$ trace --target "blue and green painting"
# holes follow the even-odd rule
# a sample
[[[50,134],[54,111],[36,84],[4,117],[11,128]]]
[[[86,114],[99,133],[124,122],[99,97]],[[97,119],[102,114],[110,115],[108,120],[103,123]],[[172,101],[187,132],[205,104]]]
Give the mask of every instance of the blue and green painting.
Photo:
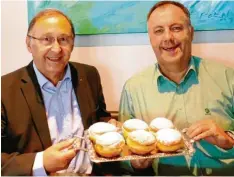
[[[131,33],[147,33],[147,26],[146,22],[147,14],[150,9],[157,1],[84,1],[80,0],[66,1],[59,1],[49,0],[45,1],[37,0],[32,1],[28,0],[28,20],[30,21],[36,13],[46,8],[55,8],[60,10],[70,17],[74,25],[76,34],[81,35],[106,34]],[[196,31],[221,30],[234,30],[234,1],[197,1],[186,1],[178,1],[185,5],[189,10],[191,14],[191,21]]]

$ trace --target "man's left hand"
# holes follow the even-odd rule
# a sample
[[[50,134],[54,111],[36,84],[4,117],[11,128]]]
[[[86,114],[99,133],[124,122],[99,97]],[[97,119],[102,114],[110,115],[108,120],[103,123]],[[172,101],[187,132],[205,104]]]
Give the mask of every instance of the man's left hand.
[[[224,149],[229,149],[233,147],[233,140],[226,134],[222,128],[218,126],[216,122],[211,118],[206,118],[208,119],[205,119],[198,121],[189,127],[186,133],[187,133],[188,136],[196,141],[203,139],[210,143],[218,146]]]
[[[115,126],[120,129],[122,128],[122,123],[118,121],[115,119],[111,119],[107,122]]]

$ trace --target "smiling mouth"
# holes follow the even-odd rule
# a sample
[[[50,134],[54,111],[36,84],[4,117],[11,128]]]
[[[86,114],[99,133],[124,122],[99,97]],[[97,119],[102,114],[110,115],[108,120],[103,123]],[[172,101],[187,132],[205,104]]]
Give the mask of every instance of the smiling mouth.
[[[175,51],[176,49],[177,48],[181,45],[179,44],[176,45],[171,47],[161,47],[162,49],[166,51],[171,52]]]
[[[61,57],[46,57],[47,59],[53,62],[57,62],[61,60],[63,58]]]

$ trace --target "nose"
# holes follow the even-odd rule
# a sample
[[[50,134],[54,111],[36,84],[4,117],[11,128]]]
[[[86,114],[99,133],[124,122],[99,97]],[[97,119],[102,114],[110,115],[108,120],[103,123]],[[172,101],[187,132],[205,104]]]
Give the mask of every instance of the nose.
[[[173,34],[168,28],[166,31],[165,29],[164,35],[164,39],[165,41],[169,41],[173,39],[174,37],[173,38]]]
[[[53,51],[57,53],[61,51],[61,47],[60,44],[59,44],[57,39],[56,38],[52,44],[51,49],[51,51]]]

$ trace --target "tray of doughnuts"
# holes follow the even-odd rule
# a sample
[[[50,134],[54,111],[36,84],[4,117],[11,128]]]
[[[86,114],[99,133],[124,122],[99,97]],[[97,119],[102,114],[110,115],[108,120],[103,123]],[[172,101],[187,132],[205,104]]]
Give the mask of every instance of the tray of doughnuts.
[[[194,153],[193,142],[182,132],[176,129],[173,124],[169,119],[159,117],[152,120],[149,125],[142,120],[138,119],[130,119],[124,122],[121,129],[119,129],[113,125],[108,123],[103,122],[99,122],[92,125],[89,129],[85,131],[85,139],[87,143],[87,147],[90,158],[90,160],[96,163],[104,162],[132,160],[154,158],[168,157],[173,156],[190,155],[190,156]]]

